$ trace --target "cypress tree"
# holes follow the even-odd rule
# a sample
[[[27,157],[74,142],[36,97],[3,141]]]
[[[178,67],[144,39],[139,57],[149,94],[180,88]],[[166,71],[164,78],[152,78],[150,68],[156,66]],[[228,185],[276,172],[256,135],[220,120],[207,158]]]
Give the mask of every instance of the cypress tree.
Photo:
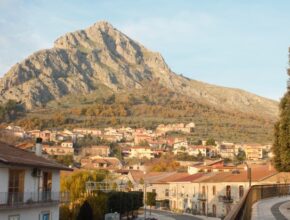
[[[288,90],[287,92],[281,100],[280,105],[280,115],[279,120],[275,125],[273,149],[274,157],[274,165],[278,171],[282,171],[289,172],[290,170],[290,87],[289,83],[290,81],[288,81]],[[290,77],[290,72],[288,68],[288,74]]]

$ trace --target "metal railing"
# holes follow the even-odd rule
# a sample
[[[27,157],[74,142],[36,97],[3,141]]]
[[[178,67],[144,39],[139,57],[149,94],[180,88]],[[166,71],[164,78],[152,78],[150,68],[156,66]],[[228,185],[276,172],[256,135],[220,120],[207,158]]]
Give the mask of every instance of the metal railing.
[[[64,203],[69,202],[69,193],[67,192],[53,192],[48,191],[44,192],[15,192],[11,193],[7,192],[0,192],[0,209],[14,208],[21,207],[27,207],[44,204],[60,203]]]
[[[219,196],[219,200],[220,202],[229,203],[233,203],[233,198],[232,197],[228,195],[223,195],[225,196],[221,195],[223,196]]]
[[[272,197],[283,196],[290,195],[290,184],[276,184],[274,185],[255,185],[250,188],[241,200],[229,213],[225,218],[225,220],[246,220],[251,219],[252,210],[252,206],[258,201],[264,199]]]
[[[198,195],[198,200],[205,201],[207,200],[206,195],[207,194],[202,194],[204,193]]]

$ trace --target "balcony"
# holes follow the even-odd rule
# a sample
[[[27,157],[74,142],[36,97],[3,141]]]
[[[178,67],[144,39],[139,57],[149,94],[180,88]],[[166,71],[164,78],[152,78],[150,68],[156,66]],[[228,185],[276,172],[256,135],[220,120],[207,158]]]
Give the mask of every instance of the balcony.
[[[202,201],[206,201],[207,199],[205,194],[199,194],[198,196],[198,200]]]
[[[233,198],[230,196],[224,195],[226,196],[219,196],[219,201],[222,202],[229,204],[227,203],[233,203]]]
[[[69,194],[66,192],[32,192],[14,193],[0,192],[0,210],[7,209],[23,208],[36,207],[48,206],[61,203],[65,203],[69,202]]]

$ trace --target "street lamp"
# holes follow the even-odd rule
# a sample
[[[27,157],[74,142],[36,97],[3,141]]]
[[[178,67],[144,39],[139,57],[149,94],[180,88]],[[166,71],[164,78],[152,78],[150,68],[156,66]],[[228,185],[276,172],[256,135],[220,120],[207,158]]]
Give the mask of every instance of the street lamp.
[[[250,166],[246,163],[248,162],[245,162],[245,166],[246,164],[245,169],[247,172],[247,176],[249,184],[249,189],[251,186],[252,176],[251,171],[251,167],[248,167]]]

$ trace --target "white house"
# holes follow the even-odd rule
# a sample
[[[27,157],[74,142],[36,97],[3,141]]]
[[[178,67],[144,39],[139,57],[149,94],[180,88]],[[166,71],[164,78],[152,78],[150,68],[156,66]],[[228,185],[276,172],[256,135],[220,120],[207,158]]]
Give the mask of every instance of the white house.
[[[62,147],[73,148],[73,143],[71,142],[62,142],[61,145]]]
[[[131,147],[129,151],[129,157],[132,158],[138,158],[140,159],[145,158],[150,159],[154,158],[154,155],[150,147],[146,146],[133,146],[135,147]]]
[[[35,152],[29,152],[1,142],[0,145],[0,219],[7,220],[59,220],[59,205],[63,200],[64,196],[67,198],[66,194],[60,193],[60,170],[72,170],[68,168],[46,159],[42,157],[42,152],[41,139],[38,139]]]

